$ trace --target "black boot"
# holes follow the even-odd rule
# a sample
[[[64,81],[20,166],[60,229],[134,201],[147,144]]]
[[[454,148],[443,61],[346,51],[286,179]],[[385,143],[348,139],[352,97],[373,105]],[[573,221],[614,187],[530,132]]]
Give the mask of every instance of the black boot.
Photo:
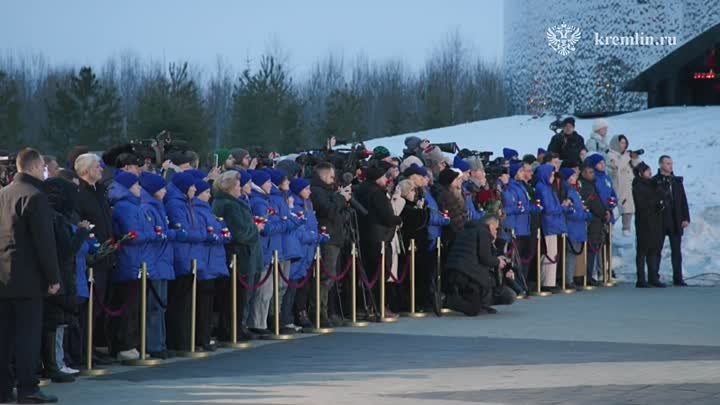
[[[55,383],[68,383],[76,381],[73,375],[64,373],[58,368],[55,344],[56,344],[56,331],[43,331],[42,343],[43,371],[43,376],[50,379]]]
[[[50,403],[54,403],[58,402],[58,398],[52,395],[46,394],[39,390],[35,393],[24,397],[18,397],[17,402],[19,404],[37,404]]]
[[[311,328],[314,326],[310,319],[307,311],[301,311],[298,313],[297,320],[297,325],[298,325],[304,328]]]

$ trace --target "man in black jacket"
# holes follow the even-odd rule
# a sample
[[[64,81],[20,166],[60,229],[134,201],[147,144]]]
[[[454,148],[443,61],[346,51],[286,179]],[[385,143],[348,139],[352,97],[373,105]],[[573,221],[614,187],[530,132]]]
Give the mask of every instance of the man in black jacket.
[[[560,133],[553,136],[548,147],[548,152],[553,153],[557,153],[563,162],[568,161],[580,164],[580,153],[581,149],[585,148],[584,138],[575,131],[575,120],[571,117],[563,119],[563,131]]]
[[[664,208],[662,217],[663,229],[663,245],[664,243],[664,235],[668,237],[670,241],[673,272],[673,284],[676,286],[687,286],[683,279],[682,268],[682,261],[681,242],[684,230],[690,223],[689,207],[683,183],[683,178],[675,176],[673,172],[673,162],[670,156],[662,155],[659,160],[660,167],[657,175],[653,178],[660,186],[664,194]]]
[[[635,177],[632,184],[632,194],[636,210],[635,214],[636,242],[636,261],[637,273],[636,288],[646,288],[651,285],[657,287],[666,287],[659,279],[659,258],[664,237],[663,232],[664,194],[658,183],[652,179],[652,173],[649,166],[641,162],[634,170]],[[645,274],[645,267],[647,263],[647,280]]]
[[[587,281],[588,285],[595,286],[599,284],[594,277],[599,251],[600,253],[605,237],[605,224],[610,220],[610,212],[606,209],[599,196],[595,183],[595,175],[594,168],[590,166],[584,165],[581,172],[581,177],[578,181],[580,188],[580,194],[587,209],[593,215],[588,225],[587,245],[588,247],[586,269]]]
[[[39,360],[44,296],[57,294],[60,288],[60,278],[52,216],[53,212],[43,191],[44,161],[39,152],[32,149],[25,149],[17,155],[18,174],[9,186],[0,190],[0,284],[0,403],[11,402],[13,381],[10,373],[10,362],[14,351],[18,385],[17,394],[19,403],[38,403],[57,402],[57,398],[44,394],[39,390],[35,372]]]
[[[344,243],[343,226],[344,218],[341,212],[353,194],[349,186],[338,191],[336,190],[335,170],[332,164],[324,162],[316,165],[314,169],[315,174],[311,184],[311,199],[320,227],[325,227],[330,236],[329,242],[321,246],[321,255],[327,272],[335,276],[338,268],[341,249]],[[321,327],[339,326],[330,321],[330,315],[328,309],[329,291],[335,283],[331,278],[323,274],[321,288]]]
[[[510,305],[515,299],[516,295],[512,290],[493,279],[494,274],[504,274],[504,269],[510,261],[503,257],[498,257],[493,254],[493,246],[499,226],[499,220],[495,217],[487,216],[480,222],[474,222],[468,223],[458,236],[449,253],[445,268],[443,283],[443,289],[446,294],[446,303],[449,308],[471,316],[496,312],[491,305]]]
[[[107,189],[101,182],[103,175],[103,170],[100,159],[97,155],[90,153],[79,155],[73,164],[76,173],[80,179],[80,190],[78,195],[77,210],[80,219],[94,225],[93,232],[98,242],[103,243],[113,237],[112,221],[111,212],[107,198]],[[110,275],[114,266],[114,256],[112,255],[94,264],[95,296],[99,302],[107,302],[106,298]],[[102,315],[102,311],[97,304],[94,308],[95,343],[100,345],[104,336],[104,323],[98,319]]]

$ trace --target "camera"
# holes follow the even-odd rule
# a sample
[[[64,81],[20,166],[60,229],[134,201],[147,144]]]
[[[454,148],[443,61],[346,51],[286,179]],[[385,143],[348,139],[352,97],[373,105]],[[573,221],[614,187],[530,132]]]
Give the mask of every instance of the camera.
[[[644,154],[645,153],[644,149],[637,149],[639,150],[630,151],[630,153],[635,154],[639,156]]]
[[[561,131],[564,125],[560,115],[556,115],[556,119],[552,122],[550,123],[549,128],[552,132],[556,134]]]

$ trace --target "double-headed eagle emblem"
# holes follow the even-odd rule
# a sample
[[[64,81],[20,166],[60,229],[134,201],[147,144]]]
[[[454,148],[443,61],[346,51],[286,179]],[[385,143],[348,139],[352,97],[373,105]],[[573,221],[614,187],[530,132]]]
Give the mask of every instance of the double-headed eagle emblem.
[[[579,28],[563,23],[547,29],[546,34],[548,45],[562,56],[566,56],[576,50],[575,46],[579,41],[581,37],[581,31]]]

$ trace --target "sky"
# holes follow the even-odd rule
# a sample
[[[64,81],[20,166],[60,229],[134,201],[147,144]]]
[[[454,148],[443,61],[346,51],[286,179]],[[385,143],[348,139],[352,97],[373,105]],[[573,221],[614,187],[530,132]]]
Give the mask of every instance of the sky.
[[[452,32],[458,31],[474,55],[492,61],[502,61],[502,0],[455,0],[448,2],[433,0],[300,0],[249,1],[129,0],[118,1],[94,0],[41,1],[37,0],[3,0],[0,15],[0,53],[43,54],[53,64],[89,64],[97,67],[109,58],[131,50],[145,60],[168,62],[186,60],[212,72],[219,54],[236,67],[244,67],[247,60],[256,61],[263,52],[269,49],[281,49],[294,73],[305,74],[314,63],[331,53],[349,62],[361,53],[371,61],[404,60],[411,69],[419,69],[432,50]]]

